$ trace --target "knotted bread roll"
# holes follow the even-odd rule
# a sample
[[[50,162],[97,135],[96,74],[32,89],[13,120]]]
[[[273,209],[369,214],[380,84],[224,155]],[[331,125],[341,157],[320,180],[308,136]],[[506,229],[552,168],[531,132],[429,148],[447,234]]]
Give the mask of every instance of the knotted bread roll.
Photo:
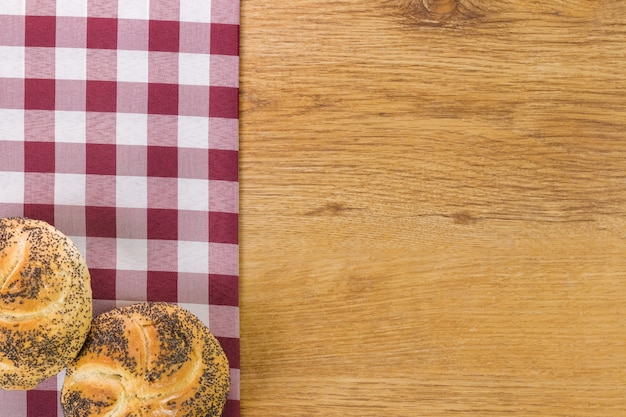
[[[92,317],[92,306],[90,276],[83,257],[75,245],[62,233],[44,221],[21,218],[0,218],[0,389],[29,389],[46,379],[59,373],[78,353],[88,333]]]
[[[84,346],[79,355],[68,367],[62,390],[61,401],[65,417],[109,416],[193,416],[212,417],[221,415],[229,389],[229,367],[227,359],[217,340],[197,317],[173,303],[140,303],[102,313],[93,320],[92,327]]]

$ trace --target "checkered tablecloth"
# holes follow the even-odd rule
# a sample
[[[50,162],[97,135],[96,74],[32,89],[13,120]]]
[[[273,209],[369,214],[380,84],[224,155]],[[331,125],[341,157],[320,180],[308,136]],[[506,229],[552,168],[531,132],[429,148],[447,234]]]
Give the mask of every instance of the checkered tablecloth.
[[[238,120],[239,0],[1,0],[0,5],[0,216],[36,217],[55,225],[75,242],[85,256],[92,275],[94,314],[139,301],[154,300],[176,302],[199,316],[219,339],[230,360],[232,387],[223,416],[239,416],[238,207]],[[0,391],[0,417],[36,417],[63,416],[58,399],[63,373],[28,391]]]

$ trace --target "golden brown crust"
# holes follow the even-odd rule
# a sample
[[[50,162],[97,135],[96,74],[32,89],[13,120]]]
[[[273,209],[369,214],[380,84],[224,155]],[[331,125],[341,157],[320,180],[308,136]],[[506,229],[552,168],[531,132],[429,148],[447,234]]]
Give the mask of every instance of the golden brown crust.
[[[44,221],[21,218],[0,218],[0,389],[29,389],[46,379],[57,374],[77,355],[87,335],[92,317],[92,306],[90,276],[84,258],[70,239]]]
[[[174,304],[162,303],[140,303],[106,312],[93,319],[91,330],[80,354],[68,367],[62,391],[61,402],[66,417],[107,416],[200,416],[215,417],[221,415],[229,389],[229,367],[227,359],[217,340],[197,317]]]

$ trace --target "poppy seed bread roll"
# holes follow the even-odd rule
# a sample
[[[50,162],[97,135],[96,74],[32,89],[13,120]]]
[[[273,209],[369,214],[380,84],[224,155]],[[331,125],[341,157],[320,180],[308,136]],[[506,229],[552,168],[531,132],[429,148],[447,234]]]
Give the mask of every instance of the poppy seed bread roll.
[[[156,302],[146,302],[116,309],[103,313],[94,318],[90,332],[80,354],[68,367],[60,398],[65,417],[108,416],[189,416],[216,417],[221,415],[225,404],[230,385],[228,361],[218,341],[198,318],[186,310],[172,303]]]
[[[44,221],[22,218],[0,218],[0,389],[29,389],[60,372],[78,353],[88,333],[92,317],[92,297],[89,272],[83,257],[71,240],[58,230]]]

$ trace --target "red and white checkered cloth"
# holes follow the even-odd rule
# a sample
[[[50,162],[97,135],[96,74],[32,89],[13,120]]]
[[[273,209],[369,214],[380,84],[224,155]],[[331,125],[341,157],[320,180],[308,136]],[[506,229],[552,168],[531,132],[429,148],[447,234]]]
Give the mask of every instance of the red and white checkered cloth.
[[[95,314],[137,301],[154,300],[176,302],[198,315],[218,338],[230,359],[232,387],[223,416],[239,417],[238,205],[238,126],[239,0],[1,0],[0,5],[0,216],[24,216],[46,220],[72,238],[85,256],[92,275]],[[63,378],[62,373],[30,391],[0,391],[0,417],[38,417],[61,416],[59,393]]]

